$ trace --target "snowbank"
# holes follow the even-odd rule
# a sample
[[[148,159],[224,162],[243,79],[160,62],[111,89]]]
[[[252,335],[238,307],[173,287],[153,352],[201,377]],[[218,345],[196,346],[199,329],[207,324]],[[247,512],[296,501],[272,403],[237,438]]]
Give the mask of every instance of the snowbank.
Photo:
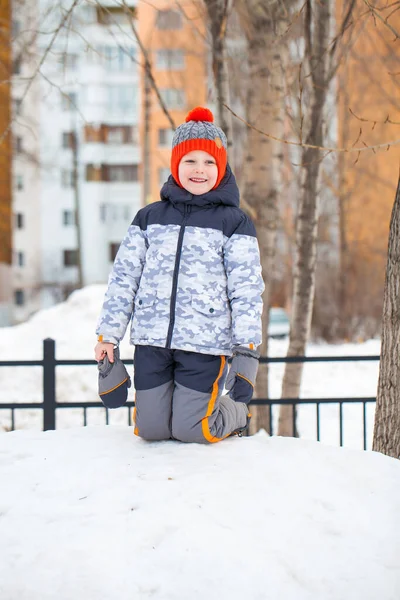
[[[0,598],[7,600],[147,600],[225,600],[398,600],[400,593],[400,462],[375,453],[332,448],[318,443],[292,439],[268,438],[265,433],[249,438],[233,438],[212,446],[170,442],[148,443],[135,437],[128,427],[74,429],[44,433],[31,431],[10,433],[0,436]]]

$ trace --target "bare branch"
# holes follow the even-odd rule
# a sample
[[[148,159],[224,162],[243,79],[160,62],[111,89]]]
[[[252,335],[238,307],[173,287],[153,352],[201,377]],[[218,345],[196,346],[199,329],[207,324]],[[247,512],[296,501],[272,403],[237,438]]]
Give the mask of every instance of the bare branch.
[[[286,140],[277,137],[267,133],[252,125],[233,111],[230,107],[225,104],[225,106],[233,115],[235,117],[249,128],[268,138],[281,143],[293,146],[321,150],[326,152],[347,153],[384,148],[400,144],[400,139],[381,143],[364,147],[347,147],[342,148],[338,147],[326,147]]]
[[[66,12],[55,31],[39,63],[30,79],[26,88],[21,98],[21,103],[25,99],[36,77],[39,73],[43,64],[45,61],[59,33],[69,19],[79,0],[74,0],[70,8]],[[13,117],[6,128],[3,132],[0,137],[0,145],[1,145],[11,128],[14,121],[14,117]]]
[[[378,19],[394,34],[397,39],[400,39],[400,35],[394,27],[388,23],[388,19],[390,15],[388,17],[384,18],[380,15],[378,10],[376,7],[372,6],[369,0],[363,0],[366,5],[369,9],[374,18]]]
[[[132,18],[130,18],[129,21],[132,31],[139,46],[143,56],[144,60],[144,68],[149,79],[151,86],[157,97],[160,106],[170,124],[172,129],[175,130],[176,129],[176,125],[164,102],[162,98],[155,80],[153,75],[151,62],[147,51],[145,47],[140,38]],[[128,16],[131,16],[131,12],[128,5],[126,4],[125,0],[119,5],[122,6]],[[107,11],[110,15],[111,13],[102,5],[103,9]],[[100,3],[97,1],[98,5]]]
[[[373,121],[368,119],[357,116],[353,110],[349,107],[349,112],[358,120],[362,122],[371,123],[373,123],[374,128],[376,124],[385,124],[400,125],[400,122],[394,121],[390,119],[389,115],[387,116],[385,120],[378,120],[374,119]]]

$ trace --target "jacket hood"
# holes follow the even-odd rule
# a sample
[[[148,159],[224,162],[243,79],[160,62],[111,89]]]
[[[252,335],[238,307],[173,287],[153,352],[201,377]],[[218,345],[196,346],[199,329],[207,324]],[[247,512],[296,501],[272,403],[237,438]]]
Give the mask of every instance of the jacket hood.
[[[180,187],[176,182],[174,178],[170,175],[167,181],[163,186],[160,193],[161,201],[170,201],[173,205],[186,203],[195,206],[204,207],[223,204],[223,205],[239,207],[239,191],[234,174],[233,174],[228,163],[225,174],[218,187],[202,195],[195,195]]]

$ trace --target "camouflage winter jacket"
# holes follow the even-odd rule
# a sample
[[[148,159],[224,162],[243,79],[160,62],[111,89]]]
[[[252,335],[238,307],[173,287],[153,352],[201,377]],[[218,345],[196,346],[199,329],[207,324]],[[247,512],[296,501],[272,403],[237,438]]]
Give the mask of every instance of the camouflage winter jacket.
[[[122,339],[131,318],[131,343],[135,345],[148,345],[216,355],[231,355],[233,345],[254,343],[255,347],[261,343],[262,292],[264,288],[261,272],[259,252],[254,225],[239,207],[239,193],[234,176],[229,167],[218,188],[202,196],[193,195],[178,186],[171,175],[161,191],[161,201],[149,205],[139,211],[119,249],[112,270],[97,330],[100,340],[117,343]]]

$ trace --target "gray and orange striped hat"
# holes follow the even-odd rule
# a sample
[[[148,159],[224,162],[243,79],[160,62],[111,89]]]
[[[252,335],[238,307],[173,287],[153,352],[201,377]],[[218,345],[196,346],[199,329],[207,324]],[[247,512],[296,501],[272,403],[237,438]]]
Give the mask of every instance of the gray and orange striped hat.
[[[213,123],[214,117],[212,113],[209,109],[202,107],[197,107],[188,113],[185,123],[179,126],[174,133],[172,144],[171,165],[171,172],[176,182],[180,185],[178,171],[180,162],[183,157],[190,152],[196,150],[202,150],[208,153],[214,157],[216,161],[218,169],[218,177],[213,189],[217,188],[225,173],[227,162],[227,139],[225,134],[222,129],[218,127]]]

